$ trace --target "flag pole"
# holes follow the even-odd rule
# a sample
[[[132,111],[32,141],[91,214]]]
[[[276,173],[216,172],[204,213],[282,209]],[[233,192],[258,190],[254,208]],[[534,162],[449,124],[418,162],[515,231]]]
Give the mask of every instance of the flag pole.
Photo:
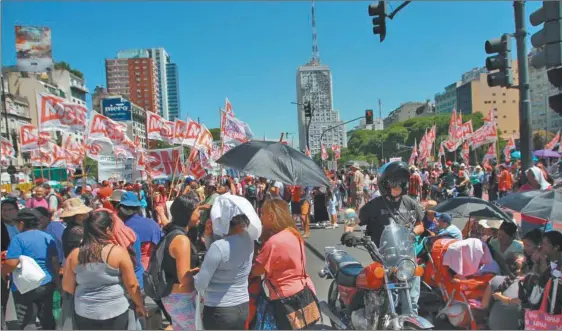
[[[219,112],[220,130],[220,155],[222,156],[224,152],[224,143],[223,126],[223,113],[220,107],[219,108]],[[221,164],[220,163],[218,179],[219,177],[219,182],[222,177],[223,165]],[[224,115],[225,116],[226,116],[226,112]]]

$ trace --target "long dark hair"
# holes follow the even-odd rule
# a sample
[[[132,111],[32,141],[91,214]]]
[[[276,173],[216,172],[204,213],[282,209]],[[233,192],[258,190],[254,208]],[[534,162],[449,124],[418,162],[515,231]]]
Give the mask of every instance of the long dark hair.
[[[197,195],[193,191],[188,193],[180,196],[175,199],[170,207],[171,220],[169,224],[164,227],[164,232],[167,233],[176,228],[180,228],[185,229],[190,222],[193,213],[196,209],[199,202]]]
[[[113,227],[113,222],[110,214],[105,211],[97,211],[90,214],[90,216],[84,221],[83,226],[84,230],[83,239],[79,249],[79,253],[78,258],[79,264],[84,264],[94,262],[103,262],[101,253],[103,248],[108,244],[111,243],[111,234]]]

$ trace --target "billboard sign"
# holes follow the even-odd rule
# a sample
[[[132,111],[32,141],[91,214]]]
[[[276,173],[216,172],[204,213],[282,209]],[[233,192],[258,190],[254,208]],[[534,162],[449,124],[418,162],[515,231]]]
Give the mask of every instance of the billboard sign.
[[[132,107],[131,102],[127,100],[120,97],[116,98],[107,98],[102,100],[102,109],[103,115],[109,118],[114,121],[132,121]]]
[[[53,66],[51,39],[51,30],[47,27],[25,26],[15,26],[16,42],[16,57],[18,70],[25,72],[44,72],[52,70]]]

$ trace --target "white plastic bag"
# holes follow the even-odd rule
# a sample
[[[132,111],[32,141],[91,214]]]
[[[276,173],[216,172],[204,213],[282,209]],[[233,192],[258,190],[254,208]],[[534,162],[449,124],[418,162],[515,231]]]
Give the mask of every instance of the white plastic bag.
[[[20,262],[17,267],[13,272],[13,281],[16,287],[21,294],[24,294],[39,287],[41,283],[47,276],[46,274],[36,262],[33,258],[23,255],[18,258]]]

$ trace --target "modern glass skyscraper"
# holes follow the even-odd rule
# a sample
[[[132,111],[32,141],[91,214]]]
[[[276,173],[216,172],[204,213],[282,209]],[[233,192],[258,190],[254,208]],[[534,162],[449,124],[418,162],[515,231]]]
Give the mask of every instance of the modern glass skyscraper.
[[[172,121],[180,115],[179,92],[179,78],[177,65],[171,62],[171,58],[164,48],[151,48],[149,49],[135,49],[119,51],[117,57],[119,59],[132,59],[151,58],[156,67],[158,87],[159,114],[164,118]]]
[[[174,63],[168,63],[166,66],[167,85],[168,107],[168,119],[172,121],[175,119],[180,117],[180,106],[179,83],[178,66]]]

